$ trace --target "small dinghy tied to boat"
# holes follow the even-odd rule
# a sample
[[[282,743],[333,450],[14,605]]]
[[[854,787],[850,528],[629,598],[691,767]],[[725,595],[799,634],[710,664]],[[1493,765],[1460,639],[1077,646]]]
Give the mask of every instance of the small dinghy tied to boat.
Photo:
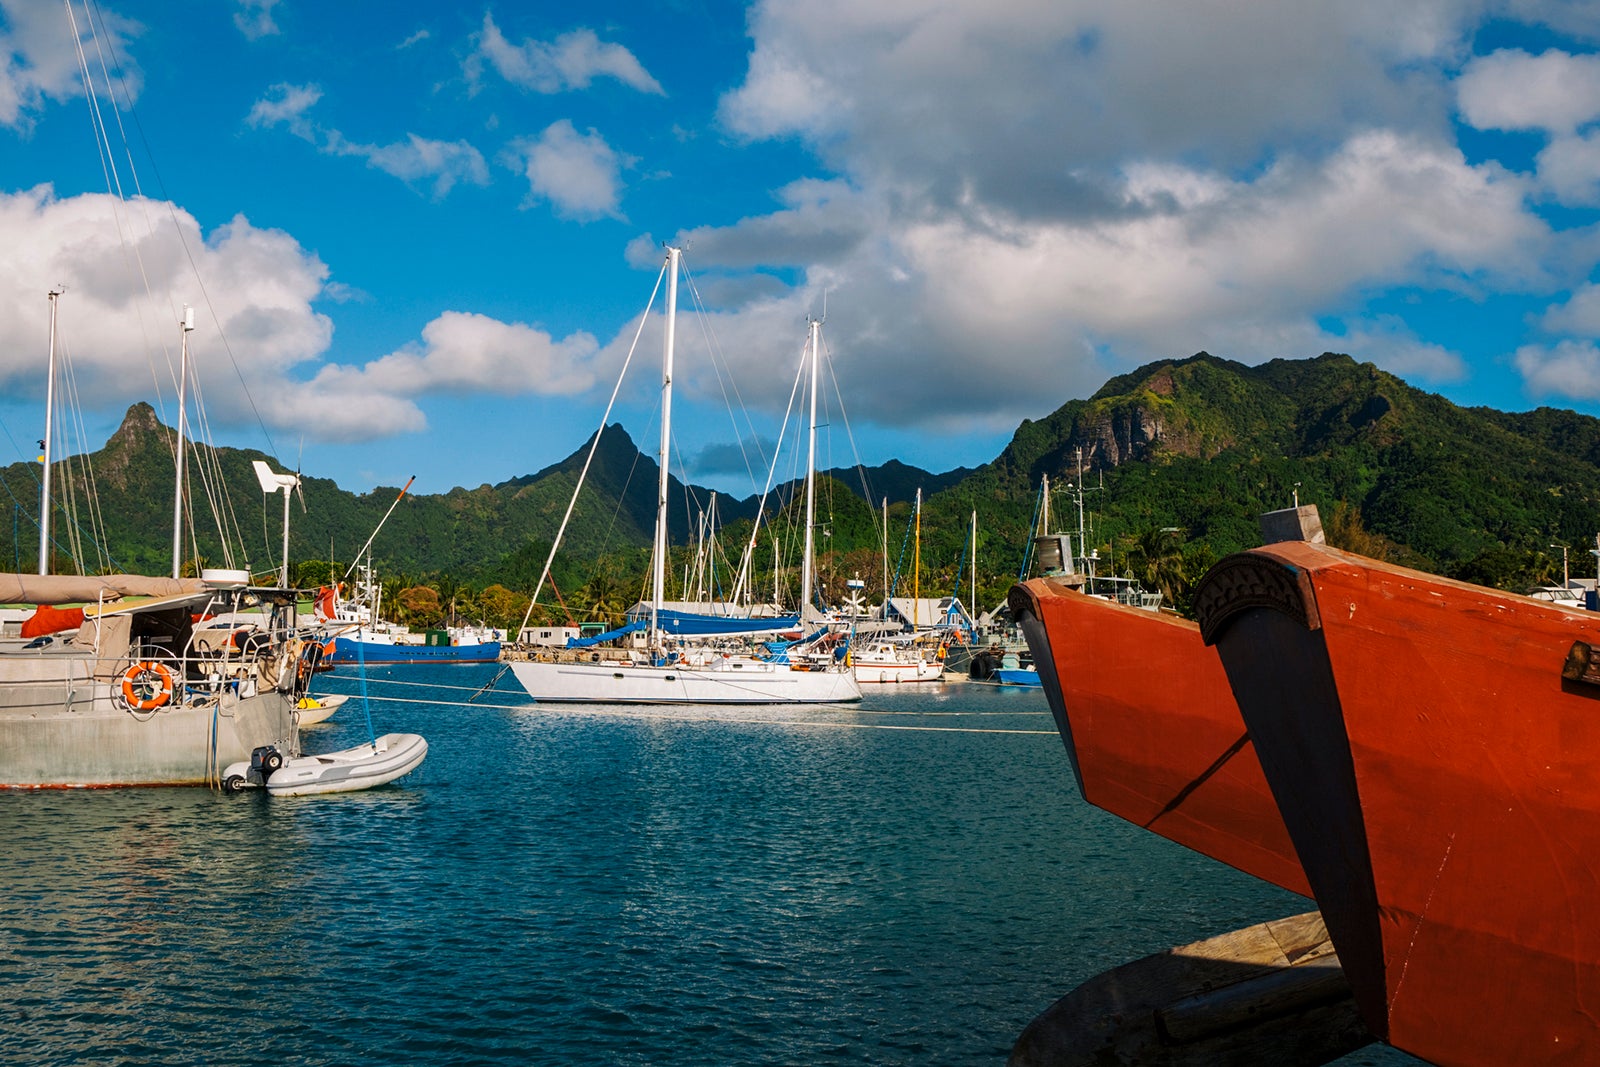
[[[250,761],[229,765],[224,774],[223,787],[226,792],[237,792],[250,787],[264,787],[269,794],[291,796],[364,790],[393,781],[409,773],[422,763],[427,753],[427,742],[418,734],[392,733],[383,735],[370,743],[330,754],[305,756],[286,760],[274,749],[267,747],[253,754]]]
[[[361,696],[371,740],[366,744],[328,754],[286,758],[273,746],[263,746],[253,751],[250,759],[227,766],[221,782],[225,793],[237,793],[247,788],[265,788],[270,795],[292,796],[357,791],[389,783],[410,773],[423,762],[429,747],[421,735],[404,733],[375,734],[366,690],[365,659],[360,664]],[[323,701],[334,700],[341,705],[347,697],[319,697]]]

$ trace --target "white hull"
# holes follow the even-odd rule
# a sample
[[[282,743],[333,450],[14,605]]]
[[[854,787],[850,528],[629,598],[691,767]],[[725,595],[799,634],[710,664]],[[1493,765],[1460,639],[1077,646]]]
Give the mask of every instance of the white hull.
[[[295,713],[297,721],[300,726],[314,725],[326,721],[342,706],[348,701],[349,695],[338,694],[304,698],[296,706]]]
[[[393,781],[409,773],[422,763],[429,748],[421,735],[392,733],[380,736],[376,742],[329,754],[305,756],[287,760],[266,779],[265,788],[271,795],[296,796],[364,790]],[[229,791],[262,784],[258,776],[252,773],[249,760],[228,767],[224,773],[224,788]]]
[[[711,704],[841,703],[861,700],[861,691],[850,672],[792,670],[788,665],[752,660],[740,660],[721,669],[698,669],[679,666],[661,667],[624,663],[607,663],[514,661],[509,665],[518,681],[536,701],[563,703]]]
[[[918,661],[898,663],[855,663],[853,669],[856,680],[862,684],[895,683],[941,681],[944,675],[943,664],[938,662],[931,663]]]

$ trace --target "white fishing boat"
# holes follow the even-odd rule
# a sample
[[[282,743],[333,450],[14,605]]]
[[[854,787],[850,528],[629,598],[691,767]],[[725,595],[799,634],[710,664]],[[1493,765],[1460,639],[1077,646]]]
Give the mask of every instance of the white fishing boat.
[[[649,617],[601,637],[610,640],[642,634],[642,646],[601,648],[599,639],[569,642],[567,650],[540,649],[531,657],[508,664],[517,680],[535,700],[553,702],[743,704],[850,702],[862,697],[854,676],[841,662],[820,664],[783,655],[714,654],[671,636],[663,621],[668,534],[669,458],[671,446],[671,402],[680,249],[669,248],[664,269],[667,292],[663,364],[658,496]],[[812,566],[815,496],[816,397],[820,359],[820,323],[812,321],[808,341],[811,416],[806,476],[806,511],[800,605],[808,605],[813,587]],[[565,518],[534,594],[536,603],[565,529]],[[588,468],[587,460],[567,512],[569,519]],[[597,432],[589,454],[591,460],[601,437]]]
[[[286,758],[270,749],[253,753],[252,758],[229,765],[223,772],[222,787],[225,792],[236,793],[248,788],[264,788],[271,795],[294,796],[359,791],[389,783],[410,773],[422,763],[428,751],[427,742],[419,734],[391,733],[377,737],[370,743],[333,753]]]
[[[881,640],[867,642],[850,650],[850,660],[856,680],[861,683],[895,683],[940,681],[945,673],[939,649],[921,645]]]

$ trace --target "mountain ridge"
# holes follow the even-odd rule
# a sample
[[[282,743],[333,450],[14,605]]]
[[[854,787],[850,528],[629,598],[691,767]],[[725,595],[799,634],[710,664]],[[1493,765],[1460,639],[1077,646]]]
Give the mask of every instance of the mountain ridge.
[[[1550,544],[1587,545],[1600,525],[1600,419],[1548,406],[1518,413],[1458,406],[1367,363],[1336,353],[1248,365],[1199,352],[1185,358],[1151,361],[1036,420],[1024,420],[999,454],[980,466],[936,474],[893,460],[863,471],[837,468],[819,475],[819,540],[826,573],[853,571],[881,579],[886,544],[909,537],[912,497],[923,488],[922,560],[940,589],[967,563],[972,513],[977,512],[982,598],[998,595],[1020,566],[1044,474],[1057,492],[1083,495],[1089,537],[1118,568],[1138,569],[1137,543],[1161,531],[1176,532],[1188,570],[1257,542],[1256,515],[1299,500],[1321,504],[1331,534],[1362,550],[1472,580],[1515,585],[1548,576]],[[373,547],[379,565],[408,573],[533,586],[593,441],[592,436],[566,457],[528,475],[435,494],[409,494]],[[170,556],[171,430],[143,403],[134,405],[105,447],[91,457],[117,565],[164,571]],[[556,574],[563,587],[583,584],[597,559],[611,558],[620,575],[633,576],[646,565],[655,512],[657,467],[618,423],[602,429],[584,498],[574,512],[566,542],[579,562]],[[291,557],[302,560],[354,551],[369,535],[400,489],[351,493],[309,474],[303,480],[306,509],[291,516]],[[230,498],[254,560],[275,560],[281,513],[257,496],[248,461],[272,458],[254,450],[196,446],[196,454],[226,473]],[[703,508],[710,490],[670,480],[673,543],[686,544],[694,522],[679,502]],[[731,543],[746,542],[757,499],[718,494],[718,514]],[[28,463],[3,470],[19,516],[36,490],[19,492]],[[787,482],[769,500],[769,513],[793,514],[796,484]],[[16,545],[0,533],[0,549],[33,559],[21,522]],[[76,492],[87,492],[75,458],[57,469]],[[220,542],[200,537],[201,555],[216,559]],[[889,530],[882,528],[882,497],[889,496]]]

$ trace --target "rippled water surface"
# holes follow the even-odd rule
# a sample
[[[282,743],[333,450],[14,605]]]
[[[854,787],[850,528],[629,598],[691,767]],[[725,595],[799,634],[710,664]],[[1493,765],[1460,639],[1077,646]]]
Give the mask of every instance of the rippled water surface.
[[[1041,694],[958,683],[890,689],[853,708],[583,709],[527,705],[509,673],[473,707],[458,703],[497,674],[495,665],[374,669],[370,709],[377,732],[418,731],[431,743],[427,763],[406,781],[366,793],[310,798],[224,797],[197,788],[0,794],[0,1041],[9,1062],[257,1063],[1000,1064],[1025,1023],[1073,986],[1105,968],[1172,945],[1310,908],[1309,902],[1200,858],[1082,804]],[[308,752],[345,748],[367,737],[359,698],[303,735]],[[319,680],[328,691],[358,692],[357,678],[342,670]]]

